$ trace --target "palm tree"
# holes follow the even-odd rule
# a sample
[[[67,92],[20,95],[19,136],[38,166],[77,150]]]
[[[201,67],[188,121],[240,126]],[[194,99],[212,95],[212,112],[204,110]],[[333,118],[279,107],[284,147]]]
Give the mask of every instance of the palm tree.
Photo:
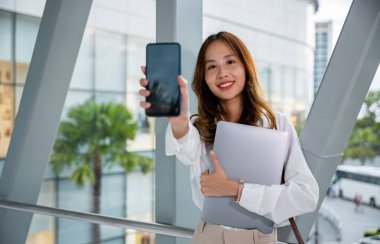
[[[102,179],[102,170],[104,166],[122,165],[126,173],[138,168],[145,173],[150,171],[153,166],[151,159],[137,155],[127,151],[127,140],[133,140],[135,136],[137,128],[137,123],[132,119],[132,115],[123,104],[108,103],[98,104],[90,100],[82,104],[71,107],[68,113],[67,119],[61,123],[51,157],[51,162],[54,171],[57,175],[66,167],[74,169],[69,179],[75,182],[79,187],[84,186],[85,182],[89,180],[92,184],[92,213],[100,213],[100,206]],[[101,241],[99,225],[92,225],[92,243],[98,243]]]

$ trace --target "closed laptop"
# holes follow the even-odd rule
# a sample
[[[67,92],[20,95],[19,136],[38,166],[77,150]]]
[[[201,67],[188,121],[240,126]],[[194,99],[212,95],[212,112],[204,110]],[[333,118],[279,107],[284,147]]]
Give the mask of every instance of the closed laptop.
[[[221,165],[230,179],[235,180],[243,179],[247,183],[259,184],[268,186],[281,183],[282,172],[287,155],[289,144],[289,137],[288,132],[222,121],[218,121],[213,150],[216,152],[219,161]],[[202,214],[202,219],[207,222],[215,224],[244,229],[257,229],[264,233],[268,233],[272,232],[274,222],[264,217],[248,211],[235,202],[234,197],[206,197],[204,203]],[[210,168],[210,173],[214,170]]]

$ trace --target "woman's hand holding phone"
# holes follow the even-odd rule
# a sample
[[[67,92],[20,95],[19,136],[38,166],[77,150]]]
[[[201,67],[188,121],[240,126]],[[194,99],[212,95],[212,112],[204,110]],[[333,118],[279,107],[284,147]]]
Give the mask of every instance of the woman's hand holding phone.
[[[180,115],[175,117],[168,117],[164,118],[172,125],[173,134],[176,139],[183,137],[187,133],[189,129],[188,123],[190,118],[189,111],[189,101],[188,82],[182,76],[178,76],[178,83],[180,88],[181,96],[181,108]],[[140,84],[144,89],[139,89],[139,94],[144,97],[148,97],[150,95],[150,91],[145,89],[148,86],[149,82],[146,78],[140,78]],[[142,101],[141,100],[140,105],[143,109],[147,109],[152,105],[148,102]],[[146,73],[146,67],[141,65],[141,69],[144,74]]]

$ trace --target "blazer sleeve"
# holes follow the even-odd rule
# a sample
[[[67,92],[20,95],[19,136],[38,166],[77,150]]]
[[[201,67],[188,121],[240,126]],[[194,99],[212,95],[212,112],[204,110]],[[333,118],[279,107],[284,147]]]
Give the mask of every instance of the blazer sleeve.
[[[277,119],[281,129],[289,132],[290,140],[284,176],[285,184],[281,185],[274,185],[268,186],[256,184],[245,184],[241,198],[240,205],[249,211],[256,213],[272,220],[276,224],[284,223],[291,217],[297,216],[309,212],[314,211],[317,205],[319,194],[319,187],[305,160],[298,138],[296,131],[290,121],[284,116],[278,116]]]

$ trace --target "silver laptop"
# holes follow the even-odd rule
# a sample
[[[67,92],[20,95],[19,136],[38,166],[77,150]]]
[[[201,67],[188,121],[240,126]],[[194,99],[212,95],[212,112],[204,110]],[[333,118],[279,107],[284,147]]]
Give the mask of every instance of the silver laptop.
[[[289,141],[289,137],[288,132],[221,121],[218,122],[213,149],[216,153],[220,163],[230,179],[235,180],[244,179],[246,183],[253,183],[267,185],[280,184],[285,160],[287,156]],[[257,229],[264,233],[270,233],[273,229],[274,222],[264,217],[248,211],[235,202],[234,197],[206,197],[205,199],[201,217],[204,221],[215,224],[245,229]],[[210,173],[214,170],[210,168]]]

